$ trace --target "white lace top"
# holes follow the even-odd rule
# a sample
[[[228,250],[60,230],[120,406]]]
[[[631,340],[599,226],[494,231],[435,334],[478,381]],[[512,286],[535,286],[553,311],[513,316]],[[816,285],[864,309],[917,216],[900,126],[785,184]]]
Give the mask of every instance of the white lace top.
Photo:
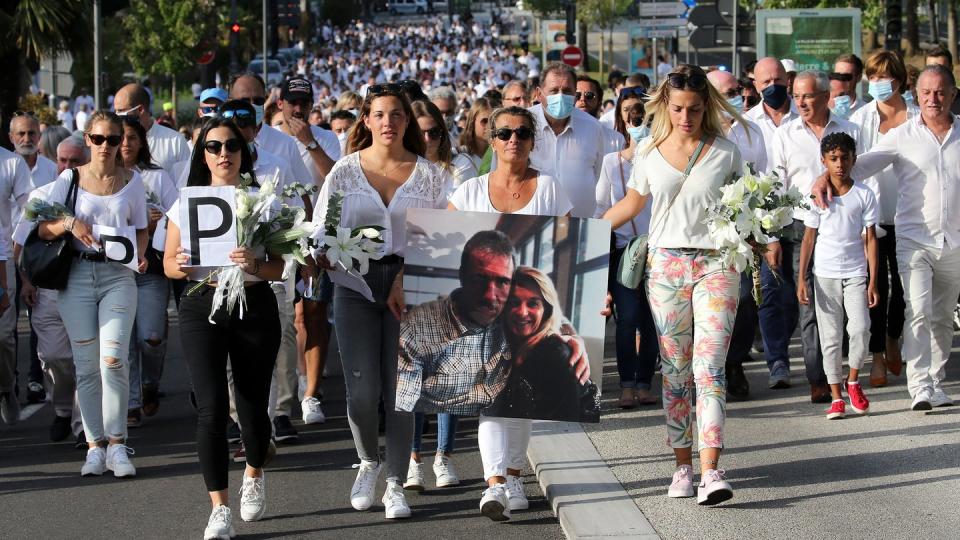
[[[325,222],[330,194],[339,191],[344,193],[340,225],[350,227],[379,225],[384,227],[383,235],[384,241],[382,254],[387,255],[397,254],[403,256],[405,244],[406,212],[407,208],[426,208],[445,209],[447,205],[447,177],[441,169],[420,156],[410,176],[399,188],[386,206],[379,193],[371,186],[361,168],[359,153],[355,152],[340,159],[329,173],[320,191],[312,220],[320,225]]]

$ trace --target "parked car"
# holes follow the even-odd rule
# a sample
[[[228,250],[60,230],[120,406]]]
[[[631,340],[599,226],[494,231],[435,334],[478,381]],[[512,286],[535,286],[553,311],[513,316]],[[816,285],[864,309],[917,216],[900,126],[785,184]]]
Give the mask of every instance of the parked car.
[[[392,15],[405,14],[423,14],[427,12],[429,7],[427,0],[390,0],[388,3],[388,10]]]
[[[284,71],[279,61],[271,59],[267,61],[267,75],[266,82],[268,86],[278,85],[284,81]],[[248,64],[248,71],[258,74],[262,76],[263,70],[263,63],[262,59],[255,59]]]

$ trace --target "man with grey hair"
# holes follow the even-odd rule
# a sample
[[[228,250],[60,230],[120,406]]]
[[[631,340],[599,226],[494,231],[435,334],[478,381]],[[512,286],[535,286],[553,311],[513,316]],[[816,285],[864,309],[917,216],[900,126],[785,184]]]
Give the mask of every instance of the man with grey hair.
[[[431,102],[436,105],[443,117],[454,147],[457,147],[458,130],[455,121],[457,110],[457,98],[453,89],[448,86],[441,86],[430,91],[428,95]]]
[[[530,156],[531,166],[542,173],[556,177],[573,205],[572,217],[592,218],[596,204],[595,189],[606,150],[606,138],[602,126],[595,118],[575,107],[576,75],[571,67],[555,61],[545,67],[538,91],[540,103],[530,108],[536,119],[536,142]]]
[[[899,180],[895,224],[898,265],[903,283],[906,307],[902,356],[907,364],[908,390],[912,398],[911,409],[922,411],[954,403],[943,389],[945,367],[951,352],[953,309],[960,291],[960,214],[956,210],[960,205],[960,119],[951,113],[951,106],[957,98],[956,80],[952,72],[941,65],[927,65],[917,79],[916,89],[921,114],[888,131],[868,152],[859,154],[851,173],[854,178],[868,178],[890,165]],[[818,205],[825,208],[829,190],[827,178],[821,175],[813,189]]]
[[[85,164],[90,161],[90,152],[81,135],[74,134],[61,141],[58,145],[56,150],[57,166],[57,173],[58,175],[68,168],[75,168]]]
[[[502,102],[504,107],[514,106],[526,108],[531,107],[527,86],[525,82],[517,80],[513,80],[506,84],[502,91]]]
[[[786,188],[796,186],[805,197],[809,196],[814,182],[825,170],[821,162],[820,143],[824,136],[839,132],[848,133],[857,143],[858,154],[862,149],[859,126],[832,113],[828,107],[830,83],[826,72],[809,70],[798,73],[793,84],[793,100],[799,115],[780,126],[775,132],[770,159],[771,168],[778,173]],[[810,304],[798,306],[806,376],[811,386],[811,401],[815,403],[829,403],[831,398],[824,371],[813,297],[813,270],[811,261],[811,271],[806,274],[807,287],[811,294]],[[811,213],[806,210],[795,209],[793,227],[797,239],[803,237],[804,223]],[[794,265],[798,263],[799,249],[794,249],[794,260],[785,260],[780,272],[785,279],[794,284]],[[793,244],[789,238],[783,238],[781,244]]]
[[[14,145],[15,152],[25,160],[31,172],[32,188],[40,187],[55,180],[57,175],[55,162],[39,154],[41,136],[39,120],[30,113],[15,115],[10,124],[9,136]]]

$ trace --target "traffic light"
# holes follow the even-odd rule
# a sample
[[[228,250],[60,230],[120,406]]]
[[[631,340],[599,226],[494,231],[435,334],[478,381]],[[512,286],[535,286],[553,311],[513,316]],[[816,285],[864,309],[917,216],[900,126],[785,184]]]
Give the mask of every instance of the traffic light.
[[[230,26],[230,31],[232,35],[236,35],[239,34],[242,28],[241,27],[238,22],[233,22]]]
[[[900,51],[900,44],[902,36],[902,9],[899,0],[886,0],[886,18],[884,48],[887,50]]]

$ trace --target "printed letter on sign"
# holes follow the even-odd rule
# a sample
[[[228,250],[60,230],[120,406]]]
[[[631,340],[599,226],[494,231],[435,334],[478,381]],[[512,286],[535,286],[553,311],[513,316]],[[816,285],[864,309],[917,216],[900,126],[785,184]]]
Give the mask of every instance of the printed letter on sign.
[[[207,267],[232,265],[229,256],[230,252],[237,247],[237,236],[235,220],[235,188],[231,186],[222,187],[188,187],[181,189],[180,206],[181,234],[181,245],[190,258],[190,265]]]
[[[107,259],[121,263],[134,271],[138,271],[138,255],[136,241],[136,231],[132,226],[118,228],[94,224],[93,229],[93,234],[99,241]]]

